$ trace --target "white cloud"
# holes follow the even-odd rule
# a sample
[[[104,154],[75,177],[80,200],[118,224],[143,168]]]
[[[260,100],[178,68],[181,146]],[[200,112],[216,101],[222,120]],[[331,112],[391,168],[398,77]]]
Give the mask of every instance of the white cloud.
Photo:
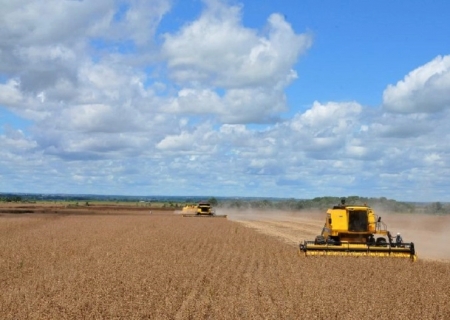
[[[61,123],[61,126],[66,126],[67,129],[76,131],[87,132],[107,132],[111,133],[120,132],[125,132],[137,126],[137,122],[127,110],[122,110],[119,108],[114,108],[109,105],[99,104],[86,104],[88,105],[75,106],[65,110],[62,115],[62,119],[65,123]]]
[[[384,113],[373,119],[372,123],[369,126],[370,134],[376,136],[380,136],[388,138],[397,138],[402,139],[418,137],[425,135],[433,131],[433,124],[434,120],[430,115],[424,114],[398,114]]]
[[[308,34],[298,34],[282,15],[271,14],[261,30],[247,28],[242,21],[243,8],[214,0],[206,1],[206,9],[197,19],[160,38],[155,32],[160,21],[169,8],[169,1],[125,1],[123,9],[119,10],[115,1],[84,2],[51,0],[44,8],[39,1],[2,1],[0,16],[0,121],[4,124],[0,132],[0,179],[9,191],[154,194],[202,194],[304,197],[327,195],[363,194],[406,199],[402,191],[408,190],[410,199],[425,187],[446,190],[449,181],[450,145],[448,96],[449,56],[439,57],[409,73],[403,80],[385,90],[383,108],[368,107],[356,102],[314,102],[281,120],[280,115],[286,110],[286,88],[297,76],[294,66],[313,41]],[[21,127],[20,118],[25,118],[30,125]]]
[[[153,43],[154,36],[156,29],[162,18],[170,9],[170,1],[164,0],[154,0],[150,1],[144,0],[133,0],[125,13],[123,19],[116,22],[116,30],[118,30],[119,38],[124,38],[131,37],[137,46],[146,46],[150,43]]]
[[[45,45],[51,43],[74,43],[87,37],[98,37],[113,40],[131,39],[138,45],[143,45],[153,41],[155,30],[164,14],[170,9],[170,0],[154,0],[150,1],[140,0],[134,0],[127,2],[111,0],[98,0],[94,2],[80,1],[70,1],[48,0],[45,6],[38,0],[18,0],[14,1],[2,0],[0,4],[2,8],[0,15],[0,39],[7,40],[2,44],[27,46],[40,44]],[[126,4],[122,8],[116,7],[119,3]]]
[[[258,88],[253,88],[233,89],[227,90],[223,96],[221,96],[211,89],[201,89],[185,88],[180,90],[177,97],[172,98],[168,104],[163,106],[160,110],[180,114],[185,114],[210,115],[215,116],[221,123],[271,123],[278,119],[278,114],[286,110],[284,93],[280,90],[275,89],[269,90],[260,87]]]
[[[297,114],[288,125],[294,135],[296,136],[295,147],[309,152],[311,157],[318,158],[329,158],[333,152],[342,152],[346,143],[351,140],[354,134],[360,131],[363,125],[359,119],[363,109],[362,106],[355,102],[347,102],[341,103],[331,102],[324,104],[318,102],[314,102],[313,106],[302,114]]]
[[[165,35],[162,51],[167,61],[168,71],[171,78],[184,88],[179,93],[179,101],[175,101],[171,109],[180,112],[202,112],[216,114],[220,121],[226,123],[273,122],[277,115],[286,109],[284,90],[297,76],[293,68],[299,56],[310,47],[312,40],[309,34],[296,34],[280,14],[273,14],[268,19],[268,25],[265,32],[246,28],[241,23],[241,8],[236,6],[229,7],[219,1],[206,1],[207,8],[198,19],[186,25],[177,33]],[[195,101],[194,94],[199,94],[198,103],[185,103],[185,94],[189,90],[190,100]],[[218,88],[224,91],[223,95],[218,95],[214,91]],[[208,104],[201,104],[205,100]]]
[[[360,144],[362,143],[358,141],[355,141],[346,146],[346,151],[349,156],[355,158],[365,158],[368,154],[368,148],[365,146]]]
[[[231,89],[227,91],[223,98],[224,107],[219,115],[219,119],[225,123],[260,123],[275,122],[280,112],[286,111],[285,96],[283,92],[274,88],[271,91],[261,87],[255,88]]]
[[[14,129],[9,126],[5,126],[5,133],[2,135],[0,135],[0,139],[2,147],[1,149],[6,153],[9,152],[15,153],[20,155],[32,150],[38,146],[36,142],[26,137],[22,130],[18,130]]]
[[[7,83],[3,84],[0,84],[0,105],[7,105],[12,106],[10,107],[17,106],[21,101],[22,103],[22,97],[21,93],[19,89],[20,83],[19,81],[15,79],[10,79]]]
[[[433,60],[418,68],[412,71],[401,81],[395,85],[389,85],[385,90],[383,94],[383,106],[386,111],[400,113],[432,113],[441,111],[450,108],[450,56],[438,56]]]
[[[177,97],[172,98],[168,105],[161,108],[165,111],[177,113],[196,114],[211,114],[224,112],[224,108],[223,103],[220,98],[218,94],[214,91],[209,89],[192,89],[184,88],[178,92]]]
[[[182,131],[178,134],[174,135],[168,135],[156,144],[156,148],[163,151],[170,151],[183,152],[188,151],[188,154],[199,154],[203,155],[215,152],[215,146],[217,142],[217,136],[216,131],[211,129],[211,126],[207,123],[197,126],[192,132]]]
[[[441,160],[443,160],[439,154],[437,153],[432,153],[428,154],[425,154],[424,157],[424,162],[425,162],[429,165],[434,165],[441,166],[446,164]]]
[[[186,132],[182,132],[181,134],[177,135],[171,135],[166,137],[155,146],[159,149],[168,150],[176,150],[181,151],[190,150],[194,149],[191,147],[194,146],[195,139],[194,135],[190,134]]]
[[[299,55],[307,50],[311,44],[311,39],[309,35],[297,35],[281,15],[274,14],[268,18],[268,31],[266,35],[260,35],[256,30],[248,29],[242,26],[240,7],[227,7],[219,2],[212,1],[199,19],[187,25],[177,35],[166,34],[163,51],[168,61],[169,70],[174,80],[182,84],[206,84],[226,88],[238,88],[248,86],[259,86],[276,85],[280,83],[288,83],[297,76],[291,68],[297,61]]]
[[[321,104],[315,101],[311,109],[307,110],[305,113],[297,115],[291,125],[293,129],[300,130],[304,128],[307,128],[314,131],[314,135],[319,136],[324,131],[332,133],[338,133],[343,130],[347,130],[351,127],[353,123],[352,119],[362,111],[362,106],[355,102],[346,102],[344,103],[330,102],[326,104]]]

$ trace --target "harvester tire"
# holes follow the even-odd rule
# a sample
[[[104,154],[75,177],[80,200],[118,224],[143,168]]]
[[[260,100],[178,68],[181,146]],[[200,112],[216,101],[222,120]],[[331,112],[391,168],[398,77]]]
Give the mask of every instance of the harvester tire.
[[[387,242],[385,238],[380,237],[376,239],[376,246],[386,247],[387,246]]]
[[[326,243],[326,241],[324,237],[320,235],[318,236],[316,236],[315,240],[315,244],[321,245],[325,245]]]
[[[327,239],[327,243],[330,245],[337,245],[339,244],[339,240],[334,239],[330,237],[330,238]]]

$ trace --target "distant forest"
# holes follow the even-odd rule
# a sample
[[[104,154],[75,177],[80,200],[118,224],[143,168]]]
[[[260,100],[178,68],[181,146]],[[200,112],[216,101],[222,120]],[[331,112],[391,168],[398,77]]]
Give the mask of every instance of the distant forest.
[[[8,194],[4,193],[0,195],[0,202],[32,203],[33,202],[48,201],[69,202],[78,201],[87,203],[90,201],[145,203],[150,206],[154,203],[162,204],[165,207],[170,207],[179,208],[189,204],[194,204],[201,201],[205,201],[209,202],[214,206],[220,208],[255,209],[262,210],[287,210],[291,211],[306,210],[325,210],[328,208],[341,203],[341,197],[318,197],[311,199],[304,199],[252,198],[213,197],[165,196],[121,196],[113,195],[109,196],[101,195],[62,195],[40,194]],[[383,197],[377,198],[371,198],[355,196],[350,196],[344,198],[347,205],[365,204],[379,211],[383,211],[401,213],[450,214],[450,203],[437,202],[419,203],[397,201]]]
[[[258,209],[270,209],[293,210],[325,210],[333,206],[341,203],[341,197],[315,197],[317,198],[300,200],[296,199],[283,199],[277,200],[273,199],[269,200],[265,199],[250,200],[240,199],[225,199],[218,201],[213,197],[208,200],[219,207]],[[421,203],[401,202],[383,197],[379,198],[369,198],[356,196],[344,197],[346,205],[361,205],[365,204],[373,208],[378,211],[383,211],[399,213],[416,213],[439,214],[450,214],[450,204],[438,202],[426,203]]]

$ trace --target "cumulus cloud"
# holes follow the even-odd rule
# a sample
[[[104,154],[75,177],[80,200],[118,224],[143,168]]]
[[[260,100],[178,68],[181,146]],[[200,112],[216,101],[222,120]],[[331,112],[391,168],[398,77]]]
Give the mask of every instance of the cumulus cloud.
[[[311,36],[296,34],[280,14],[272,14],[268,20],[268,31],[263,35],[259,34],[257,30],[248,29],[242,26],[240,7],[228,7],[217,1],[210,1],[207,9],[199,19],[185,26],[176,34],[166,34],[163,49],[172,78],[181,84],[191,84],[204,83],[226,88],[238,88],[248,86],[288,83],[296,77],[296,72],[292,70],[292,66],[296,63],[299,55],[311,46]]]
[[[0,135],[0,139],[3,151],[5,156],[9,151],[11,155],[13,153],[20,155],[32,150],[38,147],[36,142],[26,137],[26,136],[22,130],[16,130],[9,126],[5,126],[3,135]]]
[[[231,89],[227,91],[223,98],[223,107],[218,116],[221,121],[225,123],[275,123],[280,113],[287,110],[286,105],[286,98],[282,90],[278,90],[275,88],[268,90],[262,87],[257,87],[255,88]]]
[[[450,56],[438,56],[433,60],[418,68],[412,71],[402,80],[395,85],[389,85],[385,90],[383,94],[383,106],[386,111],[397,113],[434,113],[450,108]]]
[[[319,130],[319,132],[315,132],[314,135],[318,136],[322,135],[322,132],[331,129],[331,133],[339,133],[339,131],[344,130],[350,126],[353,117],[362,112],[362,106],[355,102],[344,103],[330,102],[326,104],[322,104],[316,101],[309,110],[302,114],[298,114],[292,123],[292,128],[300,131],[303,127],[307,127],[313,130]]]
[[[280,14],[273,14],[268,18],[266,32],[245,28],[242,24],[240,7],[234,5],[230,7],[219,1],[206,1],[207,8],[198,19],[186,25],[177,33],[165,35],[162,49],[163,55],[167,60],[169,76],[183,88],[180,93],[183,97],[187,88],[202,88],[198,92],[213,91],[219,88],[225,91],[222,96],[212,93],[200,97],[212,99],[205,105],[200,103],[195,105],[187,104],[182,101],[176,102],[179,112],[189,112],[193,110],[217,114],[220,121],[230,123],[273,122],[274,116],[285,109],[285,97],[282,90],[298,76],[293,68],[300,55],[310,47],[312,40],[309,34],[296,34],[288,22]]]
[[[222,100],[218,94],[214,90],[208,89],[203,89],[185,88],[178,91],[177,97],[173,97],[167,106],[163,106],[164,110],[169,112],[191,114],[212,114],[217,113],[224,112],[224,108]]]
[[[401,81],[385,88],[382,107],[367,107],[356,101],[311,101],[311,105],[297,106],[290,116],[282,119],[287,103],[286,88],[298,77],[294,67],[312,44],[311,36],[295,30],[283,16],[276,13],[267,16],[267,24],[259,29],[245,27],[242,17],[245,8],[214,0],[204,1],[205,7],[199,16],[174,31],[158,34],[158,24],[170,8],[170,1],[123,1],[101,0],[96,2],[51,0],[44,6],[38,1],[0,1],[0,107],[9,110],[0,130],[0,184],[12,191],[132,194],[203,194],[207,191],[217,195],[287,196],[304,197],[353,193],[415,199],[415,195],[435,181],[443,191],[448,188],[450,145],[443,143],[449,139],[449,56],[439,57],[412,71]],[[27,118],[27,128],[13,121]],[[394,183],[399,188],[386,194]]]
[[[310,156],[322,158],[328,158],[333,149],[343,151],[343,147],[352,136],[361,129],[362,125],[358,119],[362,111],[362,106],[355,102],[349,102],[341,103],[331,102],[324,104],[318,102],[314,102],[313,106],[302,114],[297,114],[292,120],[289,125],[297,137],[296,147],[310,151]]]
[[[435,121],[434,117],[424,114],[397,114],[383,113],[372,122],[368,127],[373,135],[388,138],[396,138],[400,139],[417,138],[428,134],[434,131],[435,128],[433,128]]]
[[[10,79],[7,83],[4,84],[0,84],[0,104],[3,105],[7,105],[12,107],[17,106],[18,106],[21,101],[22,103],[22,96],[19,89],[20,83],[18,80],[14,79]]]
[[[223,123],[233,124],[238,123],[272,123],[278,120],[278,116],[281,112],[286,111],[286,99],[283,91],[275,89],[271,90],[267,90],[261,87],[254,88],[232,89],[226,91],[222,96],[212,89],[202,89],[186,88],[182,89],[178,92],[177,96],[172,98],[169,103],[161,108],[168,112],[172,112],[177,114],[204,115],[214,116],[219,121]]]

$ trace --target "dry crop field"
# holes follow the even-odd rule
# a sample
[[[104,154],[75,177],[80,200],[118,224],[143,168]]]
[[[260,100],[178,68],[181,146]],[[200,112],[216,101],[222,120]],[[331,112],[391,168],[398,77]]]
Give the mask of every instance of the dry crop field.
[[[77,209],[47,206],[43,209],[30,206],[26,208],[15,208],[23,213],[10,214],[11,208],[0,208],[0,313],[2,319],[391,319],[450,319],[450,263],[423,259],[415,263],[399,259],[353,258],[308,258],[296,255],[295,232],[290,225],[299,231],[298,240],[309,233],[314,233],[314,217],[292,214],[291,225],[286,217],[275,222],[278,231],[271,235],[245,223],[259,221],[253,218],[241,223],[232,220],[205,218],[184,218],[169,211],[152,211],[130,207],[85,207]],[[283,229],[291,240],[283,242]],[[231,219],[246,220],[236,216]]]

